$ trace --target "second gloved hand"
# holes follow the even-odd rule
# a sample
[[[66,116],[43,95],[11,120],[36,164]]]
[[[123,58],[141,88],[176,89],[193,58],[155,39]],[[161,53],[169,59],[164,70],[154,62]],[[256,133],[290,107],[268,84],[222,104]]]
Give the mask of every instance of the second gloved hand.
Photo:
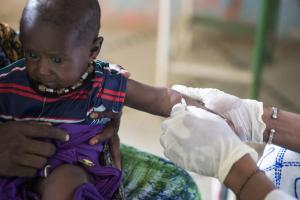
[[[177,104],[172,108],[171,116],[162,123],[162,130],[161,143],[164,148],[164,155],[173,162],[187,170],[189,170],[202,175],[211,176],[218,178],[223,182],[232,166],[235,162],[245,155],[249,153],[256,162],[257,158],[257,153],[252,148],[241,142],[228,125],[222,118],[214,114],[193,106],[186,106],[182,104]]]

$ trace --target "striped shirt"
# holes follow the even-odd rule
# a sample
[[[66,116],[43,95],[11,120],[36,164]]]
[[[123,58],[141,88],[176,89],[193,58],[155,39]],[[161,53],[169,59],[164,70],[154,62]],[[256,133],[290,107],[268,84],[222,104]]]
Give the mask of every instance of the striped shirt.
[[[83,85],[71,92],[61,96],[46,96],[37,92],[31,87],[26,70],[25,60],[22,59],[0,70],[0,120],[4,122],[10,120],[22,121],[31,120],[50,122],[55,124],[66,123],[93,124],[104,124],[110,119],[104,119],[92,120],[87,116],[93,111],[100,111],[110,110],[114,112],[120,112],[124,104],[126,92],[127,79],[116,71],[111,69],[111,64],[101,61],[96,61],[93,78],[85,81]]]

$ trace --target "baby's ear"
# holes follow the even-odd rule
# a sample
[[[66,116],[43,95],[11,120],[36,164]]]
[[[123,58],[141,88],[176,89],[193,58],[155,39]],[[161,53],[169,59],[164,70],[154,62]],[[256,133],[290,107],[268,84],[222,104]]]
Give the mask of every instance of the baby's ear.
[[[90,61],[91,61],[95,60],[100,52],[102,45],[103,41],[103,37],[98,37],[93,41],[90,51]]]

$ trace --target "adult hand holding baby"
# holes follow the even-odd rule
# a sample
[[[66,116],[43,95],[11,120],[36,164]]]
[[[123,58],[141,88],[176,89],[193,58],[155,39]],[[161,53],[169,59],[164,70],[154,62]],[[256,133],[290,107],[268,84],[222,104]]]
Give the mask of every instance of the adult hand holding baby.
[[[38,140],[37,138],[53,139],[63,141],[67,141],[69,138],[68,134],[62,130],[53,127],[49,125],[35,122],[21,122],[11,121],[4,123],[0,124],[0,176],[23,176],[28,177],[35,176],[37,171],[45,166],[47,159],[55,153],[56,149],[54,145],[50,143]]]

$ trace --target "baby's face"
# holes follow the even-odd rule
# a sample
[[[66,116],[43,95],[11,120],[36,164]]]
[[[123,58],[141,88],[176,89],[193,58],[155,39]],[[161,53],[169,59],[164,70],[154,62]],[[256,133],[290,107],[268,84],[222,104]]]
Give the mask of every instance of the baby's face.
[[[41,23],[36,22],[23,28],[23,32],[21,34],[21,38],[25,54],[27,70],[30,77],[34,80],[48,87],[57,89],[60,88],[69,87],[75,84],[86,70],[89,62],[89,45],[73,45],[76,40],[77,34],[71,31],[65,30],[63,28],[47,23],[39,22]]]

